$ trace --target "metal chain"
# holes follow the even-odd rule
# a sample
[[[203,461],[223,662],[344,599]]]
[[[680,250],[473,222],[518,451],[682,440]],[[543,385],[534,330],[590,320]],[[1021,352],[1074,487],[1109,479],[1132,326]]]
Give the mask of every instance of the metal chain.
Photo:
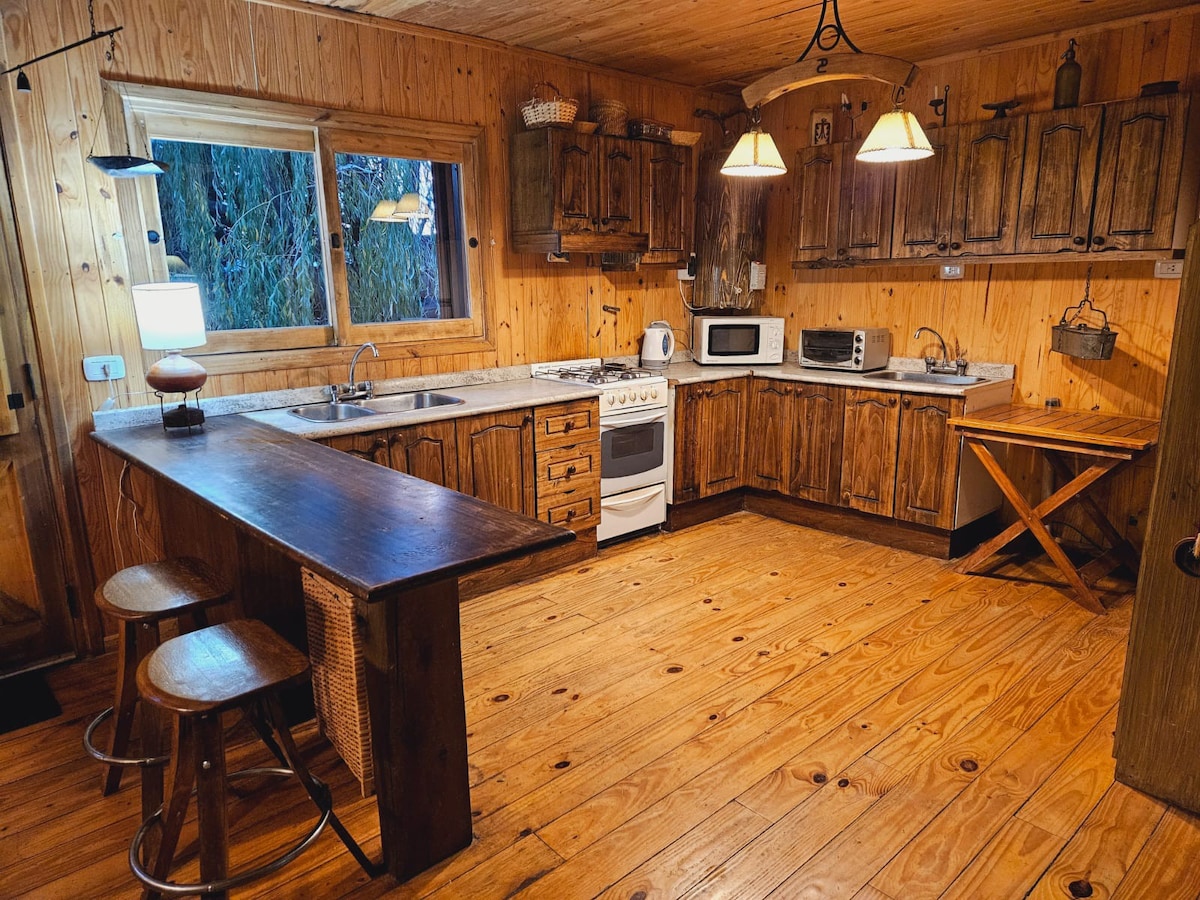
[[[94,35],[96,31],[94,19],[94,0],[88,0],[88,9],[90,29],[90,34]]]
[[[1090,263],[1089,265],[1086,276],[1083,302],[1090,303],[1089,297],[1090,295],[1090,286],[1092,271],[1092,266]],[[1082,302],[1081,304],[1080,303],[1082,309]]]

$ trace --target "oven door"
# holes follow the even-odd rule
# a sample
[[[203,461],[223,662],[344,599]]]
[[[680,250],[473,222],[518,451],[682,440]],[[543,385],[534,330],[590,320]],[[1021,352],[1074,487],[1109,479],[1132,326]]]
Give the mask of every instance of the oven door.
[[[665,482],[665,433],[668,410],[663,408],[645,411],[633,411],[602,418],[600,424],[601,454],[601,495],[605,496]]]

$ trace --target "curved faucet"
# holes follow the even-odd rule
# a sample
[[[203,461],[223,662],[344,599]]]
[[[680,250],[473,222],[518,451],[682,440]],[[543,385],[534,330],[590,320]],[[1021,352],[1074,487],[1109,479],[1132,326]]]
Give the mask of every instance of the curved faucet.
[[[965,359],[960,356],[954,361],[950,360],[945,340],[938,332],[928,326],[920,326],[913,335],[914,340],[919,338],[922,332],[927,332],[933,335],[939,342],[942,352],[942,358],[939,362],[929,355],[925,357],[926,372],[951,373],[961,375],[965,373],[967,364]]]
[[[371,342],[366,342],[359,346],[352,357],[349,367],[348,384],[334,384],[329,386],[331,402],[346,402],[369,399],[373,396],[373,383],[369,380],[361,383],[356,382],[356,368],[359,357],[365,350],[370,349],[375,357],[379,356],[378,348]]]
[[[369,348],[372,352],[374,357],[378,358],[379,352],[376,346],[373,342],[365,342],[357,349],[352,358],[349,367],[348,382],[352,389],[356,384],[355,376],[356,366],[359,358],[362,353]]]

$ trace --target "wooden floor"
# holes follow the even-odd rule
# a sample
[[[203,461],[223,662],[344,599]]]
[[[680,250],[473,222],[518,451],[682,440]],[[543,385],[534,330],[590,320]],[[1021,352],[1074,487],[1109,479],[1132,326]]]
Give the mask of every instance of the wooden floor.
[[[643,539],[606,551],[592,564],[464,603],[462,628],[476,840],[471,847],[403,886],[386,877],[368,882],[330,831],[289,869],[234,896],[326,898],[422,897],[451,898],[855,897],[870,900],[934,898],[1200,898],[1200,821],[1113,781],[1112,738],[1130,611],[1128,598],[1103,618],[1086,613],[1058,587],[954,574],[948,564],[743,513],[679,533]],[[0,738],[0,897],[137,897],[125,858],[139,800],[133,784],[105,800],[98,795],[99,772],[79,747],[84,720],[107,702],[113,662],[108,658],[73,665],[53,674],[62,717]],[[263,858],[298,836],[307,810],[298,791],[289,789],[238,801],[234,810],[235,865]],[[372,802],[361,800],[346,769],[311,726],[299,730],[301,748],[332,784],[346,824],[377,854],[378,826]],[[245,743],[231,752],[233,765],[266,757],[261,749]],[[185,875],[195,872],[193,832],[185,831]]]

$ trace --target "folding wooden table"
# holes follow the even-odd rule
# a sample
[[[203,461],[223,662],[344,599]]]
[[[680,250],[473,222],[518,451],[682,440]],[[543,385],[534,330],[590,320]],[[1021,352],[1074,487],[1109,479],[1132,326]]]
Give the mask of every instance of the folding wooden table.
[[[959,573],[977,572],[988,558],[1027,530],[1031,532],[1067,580],[1081,605],[1097,614],[1107,612],[1087,582],[1098,579],[1123,562],[1137,572],[1138,554],[1086,492],[1121,470],[1155,445],[1158,439],[1159,421],[1152,419],[1011,404],[1003,404],[949,419],[983,464],[1019,516],[1019,520],[976,549],[957,566]],[[1036,448],[1041,451],[1058,476],[1067,482],[1034,507],[1030,505],[983,441]],[[1111,546],[1100,558],[1077,570],[1044,524],[1045,519],[1072,502],[1078,502]],[[1087,465],[1076,475],[1063,456],[1071,453],[1087,459]]]

